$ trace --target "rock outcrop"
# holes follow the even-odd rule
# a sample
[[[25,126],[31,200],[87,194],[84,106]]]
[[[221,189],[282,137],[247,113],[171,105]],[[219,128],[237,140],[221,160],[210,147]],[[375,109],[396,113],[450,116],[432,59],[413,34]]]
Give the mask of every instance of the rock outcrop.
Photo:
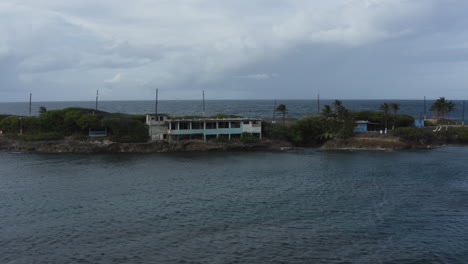
[[[129,143],[122,143],[112,142],[108,140],[98,140],[90,139],[85,141],[68,138],[61,140],[33,141],[28,141],[12,139],[4,137],[0,137],[0,151],[38,152],[49,153],[144,153],[167,152],[195,152],[218,151],[244,151],[267,150],[281,150],[292,147],[290,143],[283,141],[262,140],[255,143],[229,142],[206,142],[195,140],[180,141],[171,143],[165,142]]]
[[[329,141],[325,143],[322,147],[322,149],[358,149],[381,150],[389,149],[396,150],[405,149],[414,147],[408,143],[403,141],[398,137],[386,135],[363,133],[350,138],[344,139],[336,138]]]

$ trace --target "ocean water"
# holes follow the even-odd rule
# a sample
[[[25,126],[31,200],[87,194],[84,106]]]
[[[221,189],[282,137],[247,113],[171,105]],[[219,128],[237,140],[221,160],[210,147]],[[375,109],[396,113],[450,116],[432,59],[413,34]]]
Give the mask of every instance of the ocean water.
[[[208,115],[220,114],[229,114],[238,115],[246,117],[273,118],[274,101],[270,100],[206,100],[206,111]],[[424,114],[424,100],[343,100],[343,105],[352,110],[371,110],[378,111],[379,106],[385,102],[390,103],[395,102],[401,104],[401,109],[399,113],[409,114],[417,118],[422,118]],[[155,101],[101,101],[97,107],[103,111],[136,114],[155,113]],[[159,102],[158,108],[158,112],[174,115],[201,115],[203,111],[203,106],[202,101],[188,100],[164,100]],[[297,118],[302,118],[307,113],[317,113],[317,101],[311,100],[278,100],[276,105],[285,104],[288,109],[288,117]],[[60,109],[68,107],[78,107],[95,108],[95,102],[87,101],[82,101],[78,102],[33,102],[32,107],[32,114],[36,115],[40,106],[44,106],[48,109]],[[29,102],[22,103],[0,103],[0,114],[29,115]],[[451,119],[461,120],[463,116],[462,111],[463,110],[462,101],[453,100],[457,107],[447,117]],[[432,113],[428,110],[434,101],[428,100],[426,104],[427,112],[426,110],[427,117],[431,117]],[[333,104],[333,100],[321,100],[320,105]]]
[[[0,153],[0,263],[371,263],[468,263],[468,147],[448,146],[436,150],[404,151],[399,152],[387,151],[328,152],[313,149],[283,152],[127,154],[92,155],[15,153]]]

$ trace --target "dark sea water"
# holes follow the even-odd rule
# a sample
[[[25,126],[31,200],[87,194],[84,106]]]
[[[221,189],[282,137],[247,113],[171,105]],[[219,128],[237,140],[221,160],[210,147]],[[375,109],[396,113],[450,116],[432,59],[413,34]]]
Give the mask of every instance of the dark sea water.
[[[0,153],[0,263],[373,263],[468,263],[468,147],[449,146],[434,150],[391,152],[332,152],[309,150],[278,153],[265,152],[245,153],[209,153],[89,155],[57,154]]]
[[[230,114],[248,117],[271,118],[273,115],[274,101],[270,100],[208,100],[206,103],[206,111],[208,115],[220,114]],[[390,103],[394,102],[402,104],[399,113],[409,114],[417,118],[422,118],[424,114],[424,100],[343,100],[343,105],[352,110],[371,110],[378,111],[379,106],[385,102]],[[155,109],[155,101],[103,101],[99,103],[98,108],[103,111],[137,114],[154,113]],[[158,112],[174,115],[201,115],[203,110],[202,101],[165,100],[167,101],[159,101]],[[286,104],[288,111],[288,117],[299,118],[303,117],[305,113],[317,113],[317,102],[313,100],[278,100],[277,105],[282,104]],[[73,106],[91,108],[95,108],[95,102],[87,101],[79,102],[33,102],[32,106],[33,114],[36,114],[40,106],[44,106],[48,109],[60,109]],[[0,103],[0,114],[7,114],[28,115],[29,111],[29,103],[24,102],[22,103]],[[462,101],[452,100],[456,105],[454,111],[447,116],[448,118],[462,120]],[[428,100],[426,104],[427,112],[427,117],[431,117],[432,113],[428,110],[434,101]],[[333,100],[321,100],[320,105],[328,104],[332,104]]]

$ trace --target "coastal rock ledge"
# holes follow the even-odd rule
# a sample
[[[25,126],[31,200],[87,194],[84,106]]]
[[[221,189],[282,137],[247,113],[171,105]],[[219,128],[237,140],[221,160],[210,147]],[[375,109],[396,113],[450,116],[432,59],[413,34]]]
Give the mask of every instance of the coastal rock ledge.
[[[147,153],[170,152],[196,152],[219,151],[256,151],[260,150],[271,151],[275,151],[293,148],[289,142],[281,141],[263,140],[253,143],[231,142],[205,142],[196,140],[172,142],[172,144],[167,142],[128,143],[119,143],[106,140],[76,140],[69,138],[61,140],[28,141],[12,139],[4,137],[0,137],[0,151],[25,152],[60,153]]]
[[[423,146],[416,146],[407,142],[402,141],[401,138],[395,136],[375,134],[366,133],[364,134],[359,134],[353,137],[345,139],[335,138],[331,140],[326,142],[322,147],[322,149],[330,150],[349,149],[357,149],[380,150],[387,150],[385,149],[398,150],[419,147]]]

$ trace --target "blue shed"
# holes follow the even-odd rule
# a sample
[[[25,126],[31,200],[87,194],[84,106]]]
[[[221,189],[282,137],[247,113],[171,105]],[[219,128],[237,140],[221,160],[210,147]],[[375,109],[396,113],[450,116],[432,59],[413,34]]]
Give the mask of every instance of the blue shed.
[[[104,137],[108,135],[108,132],[106,127],[105,130],[99,131],[93,131],[90,127],[89,130],[89,134],[87,134],[91,137]]]
[[[353,132],[358,133],[367,132],[368,130],[368,126],[369,122],[367,121],[356,121],[356,127],[354,127]]]
[[[424,127],[424,119],[415,119],[414,122],[414,126],[417,127]]]

